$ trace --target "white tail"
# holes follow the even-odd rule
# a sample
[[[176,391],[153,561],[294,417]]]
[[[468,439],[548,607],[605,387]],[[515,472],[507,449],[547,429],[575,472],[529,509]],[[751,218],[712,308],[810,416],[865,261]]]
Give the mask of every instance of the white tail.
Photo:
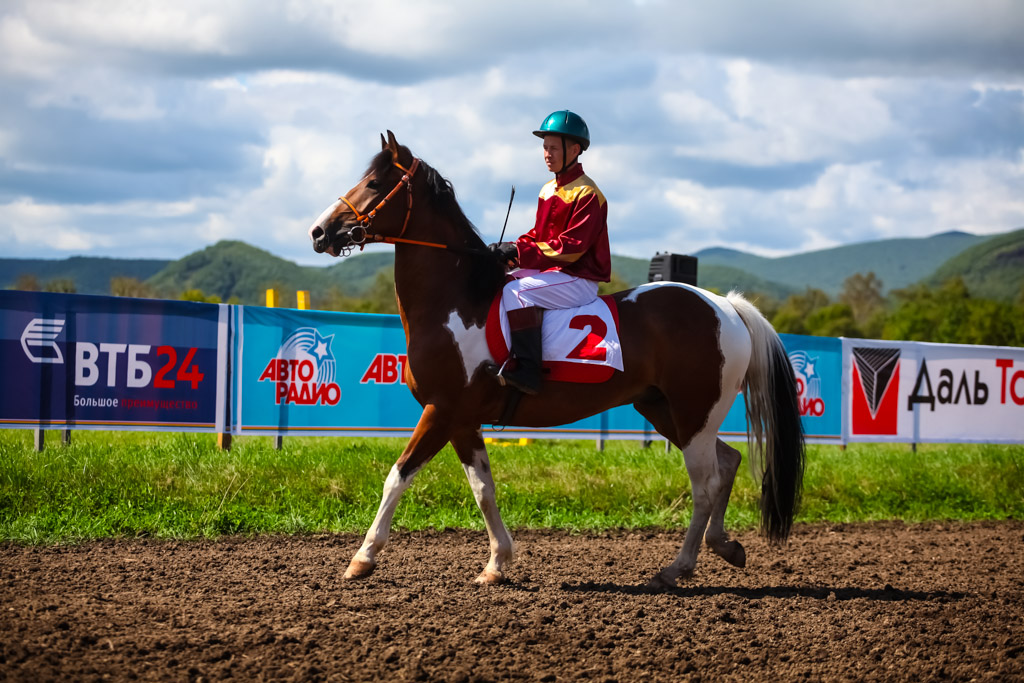
[[[799,501],[804,467],[804,436],[800,419],[796,380],[783,344],[775,330],[756,307],[737,292],[730,292],[727,297],[751,334],[751,354],[744,385],[748,426],[748,451],[751,464],[762,483],[761,507],[763,528],[771,541],[781,542],[787,539]]]

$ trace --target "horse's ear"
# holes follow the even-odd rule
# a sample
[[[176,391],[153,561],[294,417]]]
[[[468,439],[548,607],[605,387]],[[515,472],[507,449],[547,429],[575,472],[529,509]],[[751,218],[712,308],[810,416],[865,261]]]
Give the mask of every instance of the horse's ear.
[[[382,149],[383,150],[388,148],[387,142],[383,134],[380,134]]]
[[[398,144],[396,139],[392,131],[387,130],[387,134],[388,138],[387,143],[387,148],[390,149],[393,155],[393,159],[397,161],[399,157],[399,153]]]

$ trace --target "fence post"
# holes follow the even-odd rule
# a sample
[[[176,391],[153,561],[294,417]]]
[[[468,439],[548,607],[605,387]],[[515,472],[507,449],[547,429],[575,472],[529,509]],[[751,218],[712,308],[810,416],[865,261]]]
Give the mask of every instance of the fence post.
[[[36,427],[34,430],[34,448],[36,452],[42,452],[44,448],[45,438],[45,434],[44,430],[40,427]]]
[[[277,306],[278,300],[278,295],[275,289],[271,288],[266,290],[266,304],[268,308],[273,308]],[[279,433],[274,436],[274,446],[275,450],[281,450],[283,446],[283,436]]]

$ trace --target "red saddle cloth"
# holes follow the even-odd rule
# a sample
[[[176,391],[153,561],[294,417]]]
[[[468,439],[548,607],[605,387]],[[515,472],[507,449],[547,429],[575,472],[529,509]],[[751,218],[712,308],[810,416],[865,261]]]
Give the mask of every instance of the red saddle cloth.
[[[611,378],[616,369],[606,359],[606,350],[602,345],[608,330],[603,320],[591,314],[574,316],[572,312],[578,309],[568,309],[557,313],[568,314],[552,324],[568,323],[567,327],[578,332],[565,348],[549,349],[547,342],[551,337],[548,325],[554,311],[545,313],[543,327],[545,342],[543,366],[545,380],[582,383],[601,383]],[[500,366],[509,357],[509,349],[501,329],[501,297],[500,292],[491,305],[485,329],[486,340],[491,355]],[[606,306],[614,326],[614,342],[617,348],[619,323],[617,304],[611,295],[598,297]]]

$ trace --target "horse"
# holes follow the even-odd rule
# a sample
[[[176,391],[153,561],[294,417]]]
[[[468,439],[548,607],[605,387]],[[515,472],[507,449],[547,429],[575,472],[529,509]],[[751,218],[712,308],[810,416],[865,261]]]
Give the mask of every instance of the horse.
[[[741,389],[746,399],[749,451],[755,475],[761,479],[761,529],[773,546],[787,541],[801,492],[805,453],[794,374],[780,337],[755,306],[735,291],[723,296],[681,283],[650,283],[613,295],[618,306],[623,369],[599,385],[547,381],[538,395],[522,395],[511,416],[504,414],[514,389],[502,386],[486,367],[494,361],[486,343],[484,329],[490,306],[505,282],[505,269],[488,250],[457,202],[452,184],[400,143],[390,130],[361,180],[320,215],[308,231],[315,251],[339,257],[372,242],[393,244],[396,299],[407,342],[404,380],[423,409],[412,436],[386,478],[377,515],[344,574],[347,580],[370,576],[387,541],[397,503],[416,475],[449,441],[459,458],[486,526],[491,556],[475,583],[502,584],[516,548],[500,514],[490,464],[481,429],[484,423],[543,428],[572,422],[629,403],[662,435],[682,451],[692,490],[692,515],[678,556],[649,580],[648,586],[665,589],[693,576],[702,537],[712,551],[737,568],[746,566],[746,550],[724,530],[724,517],[742,454],[718,438],[718,430]]]

